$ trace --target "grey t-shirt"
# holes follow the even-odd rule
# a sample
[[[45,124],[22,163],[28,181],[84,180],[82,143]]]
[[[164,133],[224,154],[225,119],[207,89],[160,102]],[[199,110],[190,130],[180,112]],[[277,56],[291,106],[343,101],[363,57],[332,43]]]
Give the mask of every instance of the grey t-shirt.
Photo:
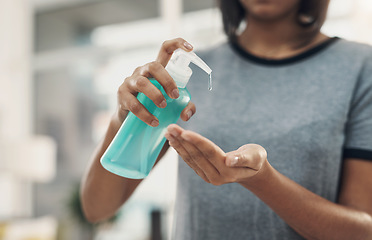
[[[198,54],[213,69],[213,91],[207,91],[207,77],[193,67],[195,77],[187,85],[197,109],[195,116],[181,126],[197,132],[211,140],[227,152],[234,150],[247,143],[256,143],[261,145],[268,151],[268,160],[276,170],[313,192],[333,202],[337,200],[343,156],[361,158],[372,160],[372,47],[365,45],[351,42],[341,39],[333,39],[295,57],[276,61],[265,60],[248,54],[237,46],[225,43]],[[172,239],[180,240],[273,239],[303,239],[293,230],[265,204],[248,190],[236,183],[214,186],[204,181],[180,158],[176,210],[175,227]]]

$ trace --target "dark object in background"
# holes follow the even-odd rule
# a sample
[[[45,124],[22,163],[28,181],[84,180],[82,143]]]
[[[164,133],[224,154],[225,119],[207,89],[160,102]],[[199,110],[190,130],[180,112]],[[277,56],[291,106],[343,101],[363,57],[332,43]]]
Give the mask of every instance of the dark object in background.
[[[162,236],[161,217],[161,211],[158,209],[153,209],[151,212],[151,240],[161,240],[163,239]]]

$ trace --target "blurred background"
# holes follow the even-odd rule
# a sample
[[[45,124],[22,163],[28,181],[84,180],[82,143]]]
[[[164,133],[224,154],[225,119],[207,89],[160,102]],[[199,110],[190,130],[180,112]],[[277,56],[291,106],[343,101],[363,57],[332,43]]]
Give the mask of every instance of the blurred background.
[[[189,41],[198,50],[226,41],[222,29],[221,19],[214,0],[16,0],[0,0],[0,239],[13,240],[72,240],[76,239],[123,240],[168,239],[172,229],[173,208],[175,199],[177,168],[176,154],[171,148],[165,158],[142,184],[129,201],[115,217],[104,223],[95,225],[87,224],[81,214],[78,192],[79,184],[94,148],[103,136],[110,118],[116,107],[116,92],[119,85],[137,67],[155,59],[161,43],[168,38],[182,37]],[[329,35],[372,44],[372,2],[368,0],[331,0],[330,10],[323,31]]]

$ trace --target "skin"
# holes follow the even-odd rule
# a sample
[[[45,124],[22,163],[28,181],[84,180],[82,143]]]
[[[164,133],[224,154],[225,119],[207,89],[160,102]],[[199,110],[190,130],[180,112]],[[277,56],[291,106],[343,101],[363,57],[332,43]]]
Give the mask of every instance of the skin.
[[[234,151],[226,153],[210,140],[194,132],[185,130],[174,124],[169,126],[165,136],[168,140],[157,160],[163,156],[170,144],[179,154],[182,158],[203,180],[214,185],[219,185],[235,182],[252,192],[264,202],[295,230],[306,239],[372,239],[372,180],[369,176],[372,171],[372,162],[361,159],[345,159],[340,196],[337,203],[331,202],[311,192],[283,175],[274,169],[267,160],[267,154],[263,146],[255,144],[246,144]],[[130,196],[141,181],[123,178],[112,174],[103,169],[98,161],[108,146],[130,109],[138,117],[150,125],[156,121],[155,117],[148,113],[135,99],[137,92],[143,92],[148,96],[160,107],[163,97],[153,88],[148,84],[147,77],[153,76],[163,85],[170,97],[175,86],[163,68],[169,60],[172,53],[178,46],[188,50],[183,39],[175,39],[164,43],[155,62],[136,69],[132,75],[124,81],[118,92],[118,110],[113,116],[105,137],[93,155],[92,161],[83,180],[81,192],[83,210],[88,220],[92,222],[98,222],[111,216]],[[280,59],[293,56],[306,50],[329,38],[319,32],[312,40],[305,45],[299,44],[298,37],[302,30],[295,22],[298,0],[240,0],[249,13],[247,16],[248,26],[238,39],[239,44],[248,51],[258,56],[270,59]],[[195,107],[191,102],[180,115],[183,120],[188,120],[195,112]]]
[[[282,59],[297,55],[328,39],[327,36],[319,32],[310,41],[306,41],[305,45],[303,39],[301,36],[304,30],[296,21],[297,16],[298,0],[241,0],[241,3],[249,14],[247,15],[246,20],[249,23],[238,39],[239,44],[247,51],[259,57],[270,59]]]
[[[170,145],[175,149],[186,163],[205,181],[217,186],[233,182],[238,183],[253,193],[263,201],[296,231],[307,239],[372,239],[372,180],[369,176],[372,170],[372,163],[355,159],[346,159],[342,185],[339,203],[333,203],[313,193],[276,171],[268,162],[266,151],[262,146],[254,144],[247,144],[232,152],[225,153],[219,147],[209,140],[194,132],[185,130],[174,124],[169,126],[166,135]]]
[[[97,147],[93,154],[88,168],[82,180],[80,193],[83,211],[87,220],[93,223],[99,222],[112,216],[126,201],[142,180],[129,179],[117,176],[104,169],[100,163],[100,159],[116,134],[127,115],[130,110],[138,117],[149,125],[158,126],[158,121],[155,116],[151,115],[137,99],[136,96],[138,92],[142,92],[148,96],[158,107],[166,107],[162,104],[164,97],[158,89],[154,87],[148,79],[150,77],[155,77],[164,88],[167,94],[172,98],[176,98],[178,90],[175,83],[164,68],[168,62],[174,50],[181,48],[187,51],[192,51],[192,46],[183,39],[179,38],[164,42],[160,50],[156,61],[149,63],[135,69],[134,73],[129,77],[124,80],[123,84],[119,87],[117,95],[118,99],[118,105],[117,110],[112,117],[104,138]],[[189,103],[181,114],[181,119],[187,121],[196,111],[194,103]],[[158,157],[157,162],[162,158],[169,147],[168,142],[166,142]],[[171,94],[176,91],[175,95]]]

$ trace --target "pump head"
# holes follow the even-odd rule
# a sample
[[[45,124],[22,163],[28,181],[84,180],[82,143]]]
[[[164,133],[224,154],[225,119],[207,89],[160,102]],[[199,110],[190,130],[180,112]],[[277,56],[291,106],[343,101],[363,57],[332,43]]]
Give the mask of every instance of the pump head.
[[[193,52],[187,52],[181,49],[178,49],[174,51],[174,52],[171,59],[166,67],[166,69],[171,76],[174,80],[179,88],[184,88],[187,84],[192,74],[192,70],[189,66],[190,62],[192,62],[203,70],[210,75],[212,71],[206,63],[202,60]]]

